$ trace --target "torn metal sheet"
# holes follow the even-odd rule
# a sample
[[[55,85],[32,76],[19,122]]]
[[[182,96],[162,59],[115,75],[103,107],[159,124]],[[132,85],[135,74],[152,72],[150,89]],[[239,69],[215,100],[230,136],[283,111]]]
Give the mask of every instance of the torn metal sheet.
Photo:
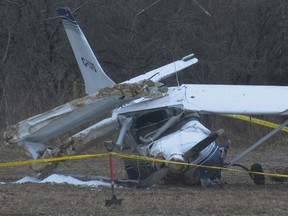
[[[118,127],[118,123],[117,119],[108,118],[105,119],[70,137],[62,144],[54,149],[47,148],[44,153],[41,157],[41,159],[54,157],[65,156],[69,156],[74,154],[80,149],[93,140],[96,144],[98,139],[108,136],[115,132]],[[41,172],[43,177],[58,166],[58,162],[47,162],[45,163],[36,163],[32,164],[31,168],[37,172]]]
[[[68,138],[64,143],[53,150],[53,156],[62,156],[73,155],[76,151],[80,149],[90,142],[92,141],[97,142],[98,139],[105,137],[114,133],[118,127],[118,123],[117,119],[109,118],[107,118],[97,123],[82,131],[81,131],[74,135]]]
[[[55,169],[58,165],[58,163],[56,162],[47,162],[43,163],[33,163],[31,166],[32,170],[36,171],[37,172],[41,172],[41,175],[39,176],[41,179],[49,174],[49,172]],[[46,148],[46,149],[41,158],[43,159],[45,158],[49,158],[53,157],[52,152],[53,150],[50,148]]]

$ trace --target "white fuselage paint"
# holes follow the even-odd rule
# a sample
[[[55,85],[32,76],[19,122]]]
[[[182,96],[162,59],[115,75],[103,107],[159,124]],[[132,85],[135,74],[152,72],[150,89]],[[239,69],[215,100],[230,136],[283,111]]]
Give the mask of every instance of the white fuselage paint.
[[[168,135],[161,138],[152,143],[153,145],[147,155],[158,157],[156,156],[161,155],[167,160],[171,160],[184,161],[183,155],[189,150],[202,140],[206,138],[210,134],[210,130],[205,127],[197,120],[192,120],[184,125],[181,129]],[[208,145],[199,155],[199,160],[205,159],[205,156],[209,154],[210,149]]]

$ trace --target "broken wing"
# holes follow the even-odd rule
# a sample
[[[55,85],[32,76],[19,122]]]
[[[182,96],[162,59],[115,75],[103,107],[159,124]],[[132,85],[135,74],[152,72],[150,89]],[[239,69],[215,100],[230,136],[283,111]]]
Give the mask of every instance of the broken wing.
[[[136,84],[120,84],[101,89],[95,93],[79,99],[70,102],[41,114],[32,117],[22,121],[12,127],[4,133],[4,138],[6,142],[11,144],[16,143],[19,145],[25,144],[33,158],[38,158],[39,156],[37,152],[45,149],[45,145],[43,143],[84,123],[103,116],[103,115],[111,110],[140,97],[150,97],[154,98],[163,96],[164,94],[158,91],[158,88],[154,82],[150,81]]]

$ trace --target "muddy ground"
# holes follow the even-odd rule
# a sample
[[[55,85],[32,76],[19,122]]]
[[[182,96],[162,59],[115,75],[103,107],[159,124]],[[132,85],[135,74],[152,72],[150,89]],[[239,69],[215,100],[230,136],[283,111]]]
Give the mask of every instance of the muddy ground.
[[[227,171],[222,178],[213,188],[208,188],[197,186],[190,187],[182,185],[159,185],[146,189],[140,189],[133,186],[116,188],[116,194],[119,199],[123,199],[121,206],[105,207],[105,199],[111,199],[111,192],[110,188],[102,187],[97,188],[76,186],[63,184],[64,185],[45,183],[47,184],[35,184],[31,183],[19,184],[0,184],[0,215],[287,215],[288,205],[287,206],[288,188],[288,183],[283,184],[272,182],[270,178],[266,178],[266,185],[256,186],[246,173]],[[284,144],[270,146],[264,145],[251,153],[241,162],[249,168],[251,164],[257,162],[262,164],[265,171],[270,172],[275,166],[288,166],[288,157],[287,159],[288,146]],[[72,161],[60,166],[57,172],[91,175],[109,175],[108,162],[108,158],[95,158],[91,159]],[[28,165],[21,166],[0,168],[0,182],[12,182],[28,175],[32,174]],[[0,144],[0,154],[1,162],[30,159],[23,152],[21,148],[17,147],[12,148]],[[119,178],[127,178],[123,170],[122,159],[113,157],[116,168],[116,176]],[[243,147],[231,146],[228,160],[234,157]],[[92,153],[106,152],[102,149],[92,149]]]

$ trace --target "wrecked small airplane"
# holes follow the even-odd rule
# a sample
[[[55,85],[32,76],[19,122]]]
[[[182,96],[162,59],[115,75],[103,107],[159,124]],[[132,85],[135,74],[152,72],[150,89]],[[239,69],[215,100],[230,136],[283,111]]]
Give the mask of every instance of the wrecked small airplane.
[[[118,137],[114,144],[119,149],[143,156],[171,161],[186,162],[193,164],[210,166],[227,167],[234,165],[243,157],[278,131],[288,123],[288,120],[244,151],[231,161],[227,163],[225,159],[228,148],[229,142],[219,143],[215,141],[224,131],[221,129],[213,133],[199,122],[199,114],[203,114],[288,115],[288,101],[282,98],[288,98],[288,87],[272,86],[201,85],[193,84],[184,84],[174,87],[166,87],[160,81],[198,62],[193,53],[181,59],[116,85],[104,72],[69,8],[59,8],[58,11],[84,80],[87,96],[72,101],[41,114],[26,119],[13,126],[4,133],[4,138],[8,144],[16,144],[24,146],[33,159],[55,157],[75,154],[83,147],[92,142],[96,145],[97,141],[118,131]],[[129,179],[139,180],[139,186],[148,187],[162,180],[177,179],[189,185],[196,184],[211,186],[214,180],[221,177],[221,170],[199,167],[141,161],[137,163],[131,159],[124,159],[124,163]],[[102,119],[95,124],[72,136],[55,148],[48,147],[45,143],[52,139],[69,131],[89,121]],[[31,168],[40,173],[53,170],[58,163],[45,163],[43,164],[34,164]],[[254,175],[253,179],[256,184],[263,184],[264,180],[262,175]],[[263,172],[260,164],[253,164],[251,170]],[[108,113],[112,115],[107,118],[102,118]]]

